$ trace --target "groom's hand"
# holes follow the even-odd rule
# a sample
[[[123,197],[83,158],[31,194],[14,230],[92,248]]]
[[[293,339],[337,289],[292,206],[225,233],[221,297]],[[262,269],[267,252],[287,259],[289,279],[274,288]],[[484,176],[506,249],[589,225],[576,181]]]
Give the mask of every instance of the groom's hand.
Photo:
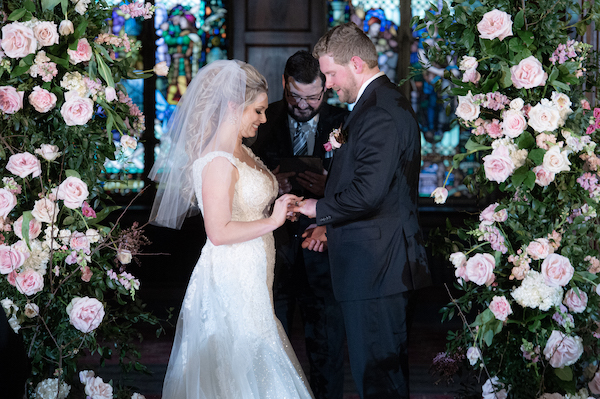
[[[301,236],[306,239],[301,244],[302,248],[317,252],[324,252],[327,248],[326,226],[318,226],[315,224],[311,224],[305,231]]]
[[[317,199],[305,199],[298,202],[293,206],[291,210],[292,212],[301,213],[310,218],[316,218],[316,209]]]

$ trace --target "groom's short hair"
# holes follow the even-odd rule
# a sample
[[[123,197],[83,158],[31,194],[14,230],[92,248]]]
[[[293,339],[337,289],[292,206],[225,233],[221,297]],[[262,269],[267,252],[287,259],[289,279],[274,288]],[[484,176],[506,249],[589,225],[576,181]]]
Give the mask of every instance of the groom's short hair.
[[[320,38],[313,50],[313,55],[317,60],[322,56],[331,56],[336,64],[340,65],[344,65],[348,64],[353,56],[357,56],[363,60],[371,69],[378,65],[378,55],[375,46],[369,37],[364,33],[362,29],[352,22],[349,22],[335,27],[328,31],[324,36]]]
[[[325,76],[321,73],[318,60],[310,53],[304,50],[300,50],[287,59],[284,71],[284,77],[286,85],[290,76],[296,81],[303,84],[312,84],[317,78],[321,78],[321,83],[323,87],[325,84]]]

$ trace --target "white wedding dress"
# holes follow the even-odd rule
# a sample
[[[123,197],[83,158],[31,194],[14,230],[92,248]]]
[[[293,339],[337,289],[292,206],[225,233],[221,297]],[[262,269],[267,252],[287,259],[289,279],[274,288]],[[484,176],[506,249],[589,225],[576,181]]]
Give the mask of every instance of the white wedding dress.
[[[200,258],[191,276],[178,321],[175,338],[163,389],[163,399],[231,399],[254,398],[259,399],[312,398],[307,382],[283,328],[274,314],[272,302],[272,290],[275,256],[273,234],[268,234],[240,244],[215,246],[208,239],[202,251]],[[194,187],[201,211],[204,213],[201,197],[202,187],[201,173],[206,164],[216,157],[225,157],[236,167],[239,173],[232,205],[232,221],[251,221],[264,218],[278,191],[276,179],[252,153],[244,147],[264,169],[260,172],[226,152],[213,152],[198,160],[193,164]]]

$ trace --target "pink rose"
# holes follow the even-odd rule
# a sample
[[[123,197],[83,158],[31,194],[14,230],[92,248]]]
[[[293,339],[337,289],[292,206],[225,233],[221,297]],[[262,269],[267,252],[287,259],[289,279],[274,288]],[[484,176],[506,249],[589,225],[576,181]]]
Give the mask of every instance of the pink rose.
[[[552,103],[544,99],[542,101],[530,109],[529,114],[529,121],[528,123],[535,131],[540,133],[545,132],[552,132],[558,129],[560,125],[561,119],[559,111]]]
[[[40,234],[42,229],[42,225],[41,222],[34,218],[32,218],[29,223],[29,239],[33,239],[37,238]],[[23,239],[22,228],[23,216],[20,216],[13,224],[13,229],[15,234],[21,239]]]
[[[481,77],[480,73],[476,70],[476,69],[472,68],[465,71],[462,78],[462,82],[470,82],[474,84],[478,83]]]
[[[565,171],[569,171],[571,163],[568,158],[569,152],[568,150],[561,151],[561,148],[557,145],[550,148],[544,155],[542,164],[544,168],[550,172],[555,173],[559,173]]]
[[[509,303],[507,299],[503,296],[494,296],[491,303],[490,303],[489,307],[493,314],[494,314],[495,318],[501,321],[505,321],[509,315],[513,313]]]
[[[475,103],[472,95],[470,91],[467,96],[458,96],[459,103],[455,112],[456,116],[466,121],[472,121],[476,120],[479,116],[480,112],[480,106]]]
[[[488,286],[495,280],[494,270],[495,266],[495,260],[493,256],[489,254],[476,254],[467,261],[466,268],[466,273],[469,281],[471,281],[478,285],[482,285],[484,284]]]
[[[538,60],[533,56],[529,56],[521,61],[518,65],[511,67],[511,79],[515,88],[531,88],[545,85],[548,76],[539,60]]]
[[[6,218],[8,215],[17,204],[17,198],[13,193],[8,190],[4,188],[0,188],[0,218]]]
[[[0,89],[0,110],[6,114],[13,114],[23,108],[24,91],[17,91],[14,87],[10,86],[2,86]]]
[[[85,250],[89,250],[90,246],[89,240],[86,234],[76,231],[71,235],[70,242],[70,248],[74,250],[78,250],[82,249]]]
[[[593,378],[588,384],[588,386],[590,390],[593,394],[600,395],[600,371],[596,372]]]
[[[7,56],[11,58],[22,58],[28,55],[36,52],[37,48],[37,40],[36,40],[32,29],[19,22],[14,22],[2,27],[2,37],[1,46]]]
[[[574,273],[574,269],[569,260],[570,259],[558,254],[554,253],[547,256],[541,267],[541,272],[545,279],[546,285],[553,287],[563,287],[569,283]]]
[[[544,187],[548,186],[551,182],[553,182],[555,177],[555,173],[551,172],[546,169],[541,165],[540,166],[536,166],[533,170],[535,174],[536,178],[535,183],[539,185],[540,186]]]
[[[113,389],[111,385],[103,381],[101,377],[91,377],[88,381],[85,387],[85,392],[88,397],[95,399],[113,399]]]
[[[70,323],[78,330],[85,333],[88,333],[96,329],[102,321],[105,313],[102,303],[95,298],[91,298],[87,297],[74,297],[66,309],[70,319]]]
[[[20,153],[10,156],[9,160],[5,168],[12,173],[22,178],[24,178],[30,175],[34,178],[40,176],[41,172],[41,164],[39,160],[33,155],[28,152],[23,152],[25,153]]]
[[[59,37],[56,23],[48,21],[42,21],[35,25],[33,29],[34,35],[38,42],[41,47],[50,46],[54,45],[59,43]]]
[[[36,201],[34,205],[34,209],[32,210],[32,214],[38,221],[50,224],[55,223],[58,215],[59,210],[57,204],[49,199],[45,198]]]
[[[117,99],[118,98],[114,87],[109,86],[105,88],[105,97],[107,102],[111,102]]]
[[[522,112],[518,110],[511,109],[504,112],[502,116],[503,120],[502,124],[503,132],[507,137],[514,138],[518,137],[527,127],[527,122]]]
[[[86,282],[90,282],[92,275],[93,277],[93,273],[90,267],[86,266],[81,267],[81,269],[82,274],[81,277],[82,281]]]
[[[573,337],[567,336],[561,332],[554,330],[547,342],[543,352],[552,367],[556,368],[560,368],[574,364],[579,358],[583,352],[583,347],[581,338],[577,336]]]
[[[563,302],[569,309],[572,313],[582,313],[586,309],[588,300],[588,296],[584,291],[580,290],[576,291],[570,288],[565,295]]]
[[[69,176],[59,186],[57,192],[57,199],[64,200],[64,205],[71,209],[76,209],[81,207],[89,194],[87,184],[80,179],[74,176]]]
[[[92,54],[92,49],[88,42],[86,38],[80,38],[78,42],[77,49],[73,50],[68,49],[67,51],[69,58],[70,63],[75,64],[82,62],[90,61]]]
[[[503,182],[513,173],[515,166],[509,155],[508,149],[505,146],[501,145],[499,147],[492,151],[492,153],[484,157],[483,156],[485,174],[487,179],[491,181],[495,181],[499,183]]]
[[[28,254],[24,252],[18,250],[13,247],[2,244],[0,244],[0,274],[8,274],[13,272],[17,269],[22,266],[25,261],[28,257]]]
[[[460,266],[455,269],[455,277],[457,278],[457,282],[461,285],[462,285],[463,281],[468,282],[470,281],[467,275],[467,271],[466,266]]]
[[[488,39],[492,40],[496,38],[500,40],[513,35],[512,28],[512,23],[511,16],[505,12],[495,9],[484,14],[482,20],[476,25],[482,39]]]
[[[30,103],[37,111],[41,113],[45,113],[51,110],[56,106],[57,98],[55,94],[48,91],[49,90],[44,89],[39,86],[35,86],[32,92],[28,98]]]
[[[553,252],[553,250],[550,244],[548,239],[544,238],[539,238],[531,242],[530,242],[526,249],[527,254],[534,260],[545,259],[549,254]]]
[[[35,270],[31,269],[27,269],[21,273],[17,273],[15,285],[18,291],[23,294],[27,296],[31,296],[38,292],[42,291],[44,286],[43,276]]]
[[[72,96],[64,102],[61,108],[61,114],[68,126],[81,125],[85,125],[90,120],[93,115],[94,108],[94,104],[92,100],[88,98],[83,98],[76,96]]]
[[[493,224],[494,220],[495,207],[496,208],[499,204],[497,203],[493,203],[488,206],[480,213],[479,220],[485,225],[489,225]]]

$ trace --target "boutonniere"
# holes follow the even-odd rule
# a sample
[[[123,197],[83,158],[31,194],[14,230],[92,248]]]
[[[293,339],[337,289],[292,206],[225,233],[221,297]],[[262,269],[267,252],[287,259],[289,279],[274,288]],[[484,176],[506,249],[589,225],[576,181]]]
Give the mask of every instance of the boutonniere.
[[[333,130],[329,135],[329,139],[324,145],[325,150],[328,152],[334,149],[339,149],[347,140],[347,131],[343,130],[341,124],[340,127]]]

